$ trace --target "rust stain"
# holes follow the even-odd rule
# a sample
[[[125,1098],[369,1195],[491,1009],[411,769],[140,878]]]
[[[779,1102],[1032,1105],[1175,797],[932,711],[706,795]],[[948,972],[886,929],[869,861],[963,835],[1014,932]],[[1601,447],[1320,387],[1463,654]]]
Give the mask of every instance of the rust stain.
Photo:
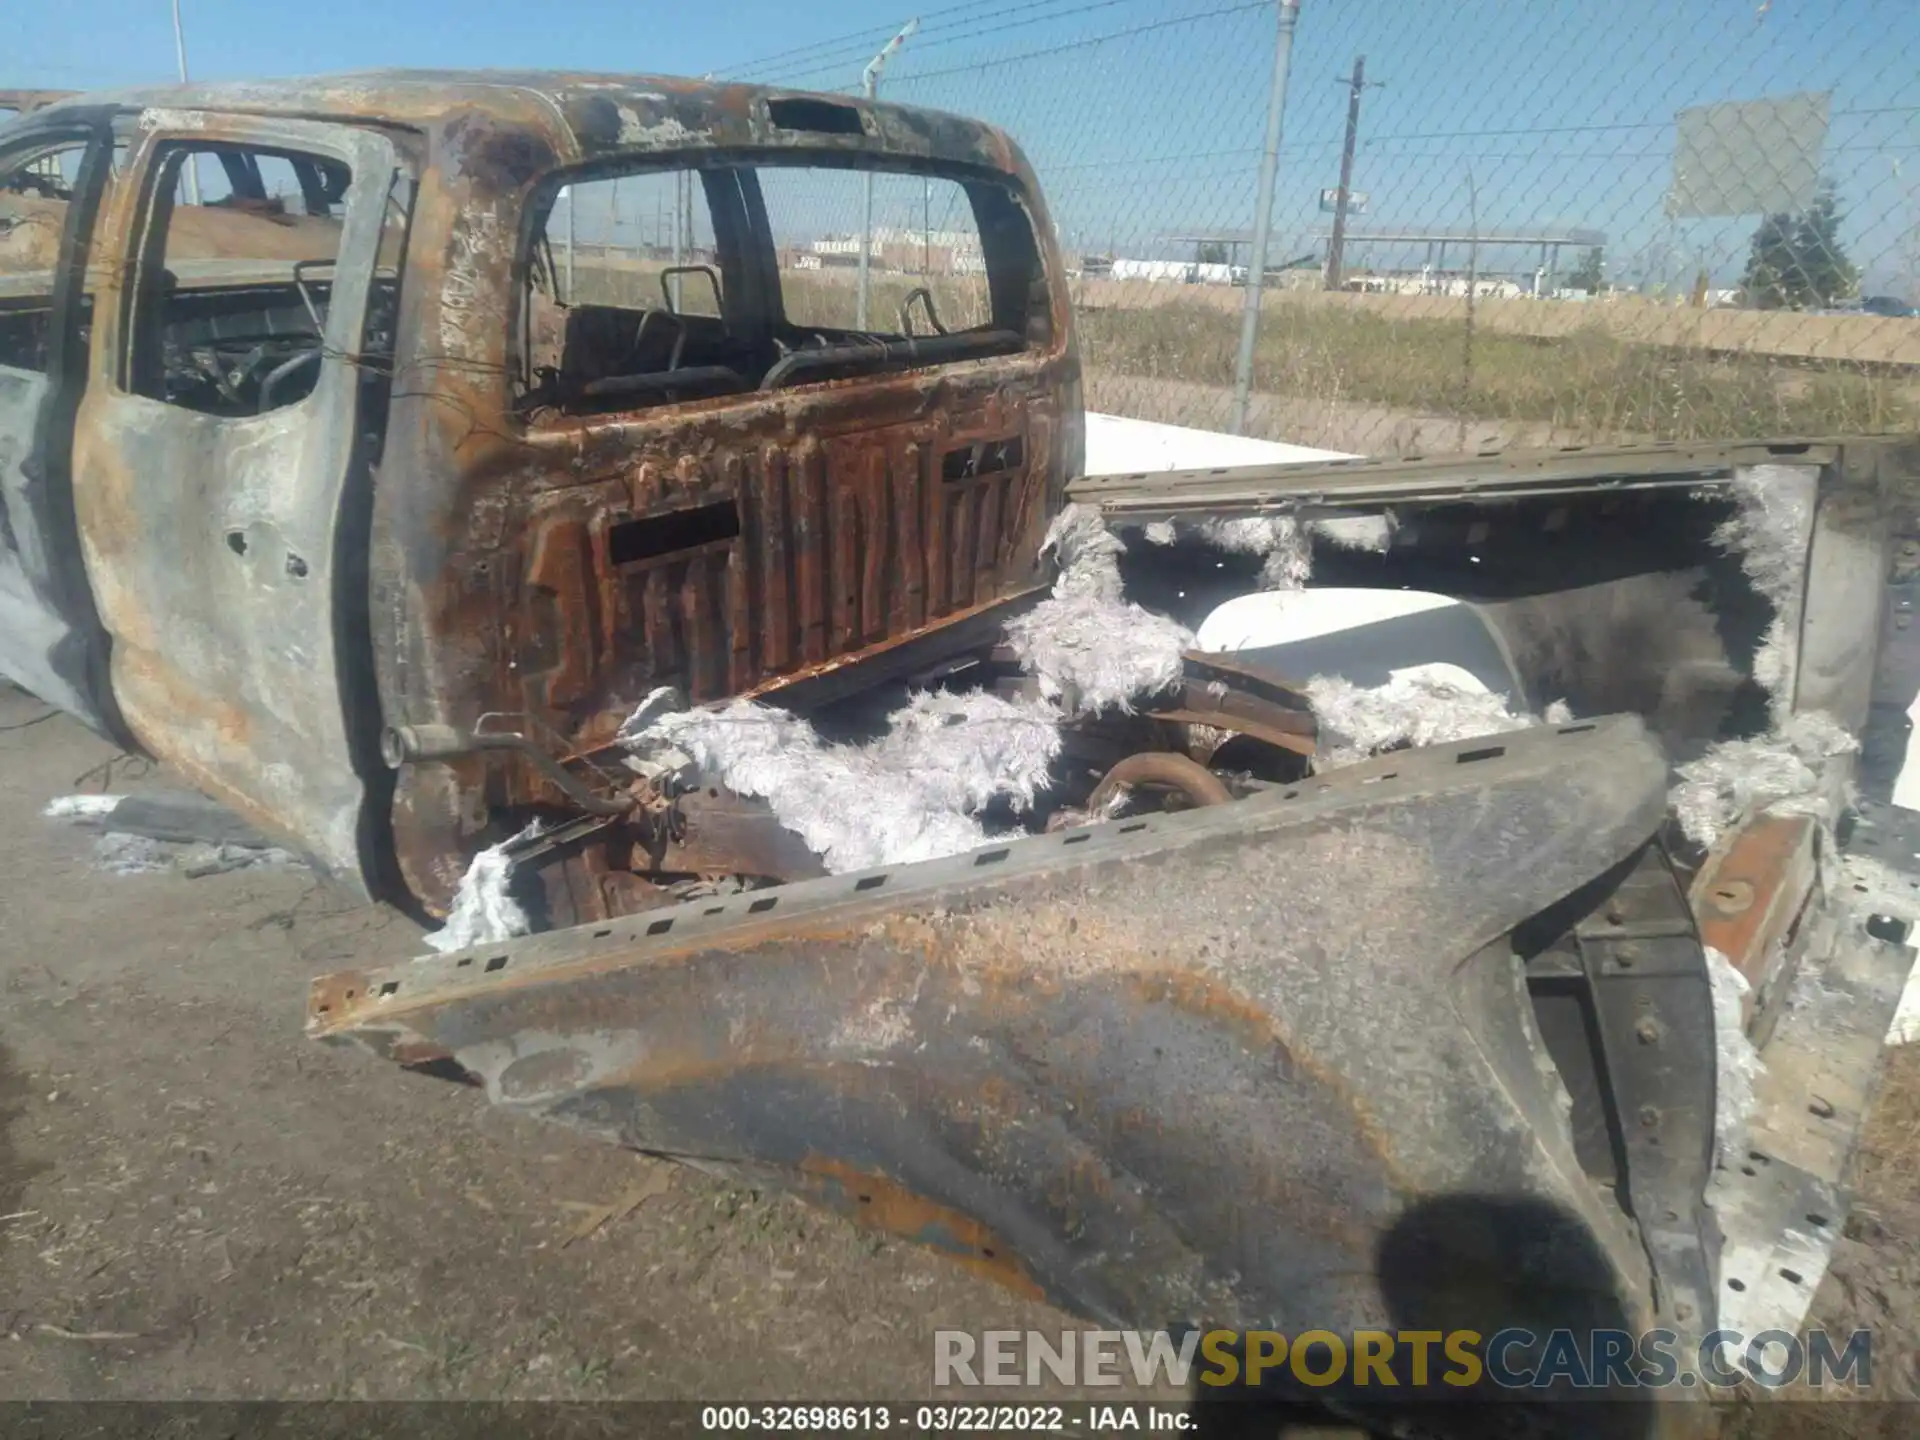
[[[940,1251],[975,1274],[992,1281],[1025,1298],[1041,1301],[1046,1295],[1019,1256],[1001,1238],[972,1216],[918,1195],[885,1176],[860,1170],[832,1157],[810,1156],[802,1162],[802,1192],[866,1225]]]
[[[1812,899],[1817,876],[1818,826],[1810,816],[1760,815],[1748,819],[1720,843],[1695,877],[1689,895],[1703,944],[1720,951],[1750,983],[1743,1003],[1749,1017],[1771,980],[1784,948]]]

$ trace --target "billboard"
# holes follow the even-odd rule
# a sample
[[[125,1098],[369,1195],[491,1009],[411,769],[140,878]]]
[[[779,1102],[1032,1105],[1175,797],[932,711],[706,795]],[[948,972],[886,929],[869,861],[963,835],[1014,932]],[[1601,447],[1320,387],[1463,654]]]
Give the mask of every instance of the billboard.
[[[1673,179],[1665,209],[1673,217],[1737,216],[1789,212],[1805,208],[1812,201],[1819,182],[1821,156],[1828,126],[1831,92],[1804,92],[1772,99],[1716,104],[1679,111]]]

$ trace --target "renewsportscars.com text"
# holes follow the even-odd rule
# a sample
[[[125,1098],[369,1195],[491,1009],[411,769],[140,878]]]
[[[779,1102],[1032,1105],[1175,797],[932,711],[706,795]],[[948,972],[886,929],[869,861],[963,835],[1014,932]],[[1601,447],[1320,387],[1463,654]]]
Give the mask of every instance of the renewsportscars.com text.
[[[933,1377],[934,1387],[1102,1385],[1229,1387],[1284,1380],[1310,1387],[1480,1389],[1633,1389],[1701,1386],[1732,1387],[1747,1379],[1772,1389],[1801,1382],[1816,1388],[1868,1389],[1872,1380],[1872,1337],[1864,1329],[1848,1333],[1718,1330],[1695,1344],[1668,1330],[1532,1331],[1510,1327],[1484,1334],[1474,1330],[1430,1331],[1187,1331],[1177,1336],[1165,1331],[935,1331]]]

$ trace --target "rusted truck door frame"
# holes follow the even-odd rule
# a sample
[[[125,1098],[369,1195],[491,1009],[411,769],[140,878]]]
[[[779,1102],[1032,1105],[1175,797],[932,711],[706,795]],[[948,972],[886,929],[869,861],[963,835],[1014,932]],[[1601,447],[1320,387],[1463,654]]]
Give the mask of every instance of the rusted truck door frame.
[[[0,363],[0,673],[106,734],[120,731],[107,672],[107,645],[82,563],[73,513],[71,452],[76,412],[87,381],[89,262],[96,220],[113,170],[112,108],[88,106],[12,129],[0,154],[0,176],[50,146],[85,145],[53,266],[44,373]]]
[[[281,834],[348,885],[366,891],[372,849],[362,831],[365,792],[356,727],[378,717],[348,715],[347,672],[364,664],[341,620],[363,602],[345,592],[365,570],[342,554],[343,503],[361,465],[362,347],[399,158],[387,137],[351,126],[170,110],[147,111],[107,231],[125,262],[103,288],[90,386],[81,410],[73,471],[80,535],[112,649],[112,685],[126,724],[144,747],[269,832]],[[161,284],[166,187],[190,150],[211,143],[324,156],[346,163],[352,173],[313,391],[297,403],[255,415],[227,416],[200,412],[134,392],[131,334],[144,288]]]

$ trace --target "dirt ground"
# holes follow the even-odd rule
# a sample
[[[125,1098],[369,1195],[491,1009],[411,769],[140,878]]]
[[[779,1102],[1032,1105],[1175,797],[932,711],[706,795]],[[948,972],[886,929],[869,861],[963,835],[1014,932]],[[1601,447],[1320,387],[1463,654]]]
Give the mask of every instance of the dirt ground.
[[[418,952],[417,930],[393,913],[346,904],[298,869],[255,869],[208,876],[102,874],[89,831],[41,817],[48,798],[82,788],[134,791],[163,779],[114,760],[114,749],[29,697],[0,685],[0,1276],[0,1398],[498,1398],[903,1399],[929,1395],[935,1326],[1057,1330],[1074,1322],[975,1279],[953,1265],[778,1196],[757,1194],[488,1109],[478,1093],[305,1040],[301,1026],[308,979],[350,961],[379,963]],[[1920,1186],[1920,1045],[1896,1054],[1863,1165],[1860,1203],[1813,1310],[1815,1323],[1876,1329],[1876,1391],[1885,1396],[1920,1396]],[[668,1186],[627,1215],[569,1243],[595,1211],[654,1183]]]
[[[890,1243],[784,1197],[757,1194],[491,1110],[477,1092],[309,1042],[301,1033],[308,980],[353,960],[385,961],[419,953],[416,929],[393,913],[352,906],[318,888],[305,870],[252,870],[207,876],[101,874],[89,832],[40,816],[45,803],[116,752],[75,724],[0,684],[0,1209],[0,1398],[913,1398],[929,1393],[934,1326],[1058,1329],[1069,1322],[909,1245]],[[657,1169],[672,1187],[589,1237],[565,1244],[592,1211],[632,1193]],[[110,788],[133,792],[162,778],[129,779],[120,766]]]

